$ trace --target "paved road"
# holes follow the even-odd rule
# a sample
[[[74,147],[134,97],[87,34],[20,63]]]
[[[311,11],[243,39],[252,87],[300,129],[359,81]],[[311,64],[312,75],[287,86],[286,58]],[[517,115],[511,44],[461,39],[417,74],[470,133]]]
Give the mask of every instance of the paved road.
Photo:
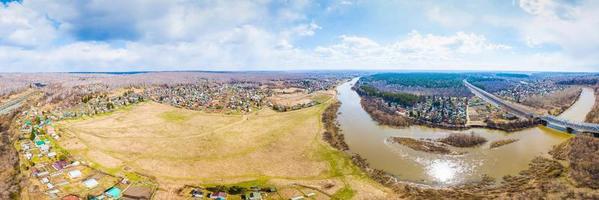
[[[488,102],[496,106],[501,107],[505,109],[509,112],[520,117],[525,118],[533,118],[538,117],[533,113],[517,107],[511,103],[507,102],[502,99],[475,86],[464,80],[464,85],[470,89],[475,95]]]
[[[1,105],[0,106],[0,115],[6,114],[19,107],[20,107],[21,103],[26,100],[34,94],[36,93],[33,91],[29,92],[29,93],[15,99],[9,101]]]
[[[501,107],[505,109],[509,112],[513,114],[524,118],[533,119],[540,119],[555,126],[559,126],[566,130],[571,129],[576,132],[586,132],[599,133],[599,124],[588,123],[582,122],[576,122],[561,118],[551,115],[538,115],[534,113],[527,111],[517,107],[511,103],[506,101],[471,84],[465,80],[463,80],[465,86],[469,88],[475,95],[492,104]]]

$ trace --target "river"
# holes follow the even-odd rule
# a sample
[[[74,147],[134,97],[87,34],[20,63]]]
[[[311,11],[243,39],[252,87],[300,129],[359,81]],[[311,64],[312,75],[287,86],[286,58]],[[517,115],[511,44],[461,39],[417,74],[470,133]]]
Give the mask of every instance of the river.
[[[338,99],[342,103],[339,110],[338,121],[351,151],[358,154],[367,159],[370,166],[398,176],[400,180],[436,186],[456,185],[478,180],[485,174],[495,178],[500,178],[506,175],[515,175],[520,171],[527,168],[529,162],[536,156],[545,155],[555,145],[560,143],[572,135],[546,128],[541,126],[511,133],[481,128],[476,128],[463,131],[457,131],[419,126],[412,126],[401,129],[378,125],[360,105],[360,96],[351,89],[357,78],[338,86],[337,91]],[[445,155],[433,154],[414,150],[388,141],[388,137],[433,138],[442,138],[453,132],[474,133],[487,138],[488,142],[481,146],[472,148],[452,148],[452,150],[468,153],[462,155]],[[560,116],[575,120],[589,112],[596,100],[592,90],[584,89],[577,102]],[[508,138],[520,139],[519,141],[493,149],[488,148],[491,142]]]

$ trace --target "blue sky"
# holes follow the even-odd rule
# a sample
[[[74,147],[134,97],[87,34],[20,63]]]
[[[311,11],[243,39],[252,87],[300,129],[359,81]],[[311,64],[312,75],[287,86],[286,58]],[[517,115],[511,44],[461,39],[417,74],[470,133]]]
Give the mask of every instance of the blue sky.
[[[239,0],[180,0],[176,1],[158,0],[93,0],[87,1],[65,0],[35,0],[11,1],[3,0],[0,9],[0,72],[60,71],[127,71],[150,70],[308,70],[313,69],[460,70],[551,71],[599,71],[599,1],[585,0],[507,0],[485,1],[476,0],[414,1],[374,0],[326,0],[322,1],[300,0]]]

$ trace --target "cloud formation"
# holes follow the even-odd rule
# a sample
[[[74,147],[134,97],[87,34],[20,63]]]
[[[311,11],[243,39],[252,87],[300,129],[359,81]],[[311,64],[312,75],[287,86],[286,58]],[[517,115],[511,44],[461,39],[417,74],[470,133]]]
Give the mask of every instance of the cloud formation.
[[[597,70],[598,62],[593,59],[599,54],[598,15],[593,11],[599,9],[598,3],[589,0],[575,3],[547,0],[520,0],[516,6],[507,1],[508,14],[478,11],[468,9],[492,9],[502,2],[480,3],[474,7],[462,6],[456,3],[407,3],[391,4],[381,1],[284,1],[252,0],[227,1],[211,0],[203,1],[183,0],[179,1],[139,0],[124,1],[110,0],[76,1],[24,0],[0,4],[0,71],[120,71],[143,70],[268,70],[301,69],[455,69],[484,70],[490,69],[531,70],[559,70],[561,66],[571,66],[578,70]],[[410,23],[379,24],[400,18],[410,19]],[[394,5],[396,9],[422,11],[410,13],[385,11]],[[377,14],[365,14],[374,10],[381,12]],[[334,24],[345,24],[350,26],[339,27]]]

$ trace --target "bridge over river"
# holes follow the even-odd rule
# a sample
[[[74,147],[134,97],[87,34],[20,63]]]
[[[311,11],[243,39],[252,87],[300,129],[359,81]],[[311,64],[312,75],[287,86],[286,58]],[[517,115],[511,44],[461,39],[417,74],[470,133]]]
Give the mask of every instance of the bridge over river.
[[[570,133],[579,133],[586,132],[593,133],[593,135],[598,136],[599,134],[599,124],[588,123],[582,122],[573,121],[555,116],[551,115],[539,115],[529,111],[525,109],[519,105],[511,102],[506,101],[473,85],[467,81],[463,80],[465,86],[469,88],[475,95],[492,104],[496,106],[501,107],[513,114],[522,118],[535,120],[539,120],[541,124],[551,128]]]

